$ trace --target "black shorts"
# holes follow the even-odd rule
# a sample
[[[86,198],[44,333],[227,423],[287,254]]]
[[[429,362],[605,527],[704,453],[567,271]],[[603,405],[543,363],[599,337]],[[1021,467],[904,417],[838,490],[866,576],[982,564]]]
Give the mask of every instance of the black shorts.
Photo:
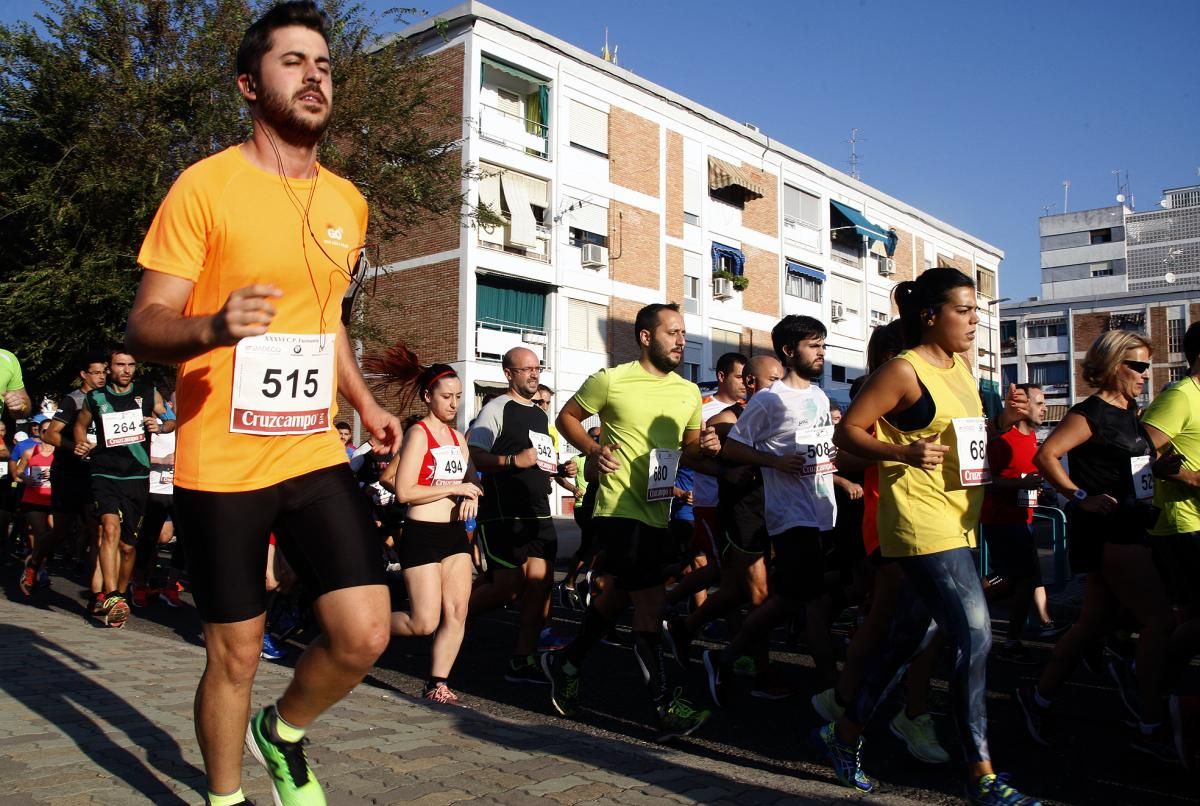
[[[769,539],[775,555],[769,579],[769,589],[770,593],[792,601],[807,602],[818,598],[825,593],[824,571],[826,563],[821,532],[816,527],[793,527]]]
[[[101,476],[92,476],[91,483],[94,511],[97,517],[105,515],[115,515],[120,519],[121,529],[120,541],[131,546],[137,545],[149,496],[149,483],[147,478],[135,479],[118,479]]]
[[[687,542],[682,528],[673,534],[670,529],[652,527],[636,519],[613,517],[597,517],[593,519],[601,559],[599,573],[614,576],[617,590],[638,591],[665,584],[667,579],[678,575],[688,559]],[[688,530],[686,537],[691,538]]]
[[[408,520],[405,525],[398,549],[399,562],[404,569],[430,564],[437,563],[455,554],[471,554],[471,547],[462,521],[454,521],[447,523]]]
[[[46,513],[49,514],[52,510],[50,505],[21,502],[18,511],[23,513],[36,512]]]
[[[548,517],[542,518],[531,517],[490,520],[478,523],[478,535],[489,565],[492,570],[520,568],[530,557],[543,559],[552,565],[557,557],[557,536],[552,520]]]
[[[1186,614],[1192,617],[1200,616],[1200,532],[1169,535],[1152,535],[1150,540],[1160,572],[1167,583],[1171,602],[1183,608]]]
[[[79,515],[85,514],[92,499],[90,477],[85,474],[68,474],[54,475],[51,491],[51,507],[54,512],[58,512]]]
[[[770,543],[763,514],[765,510],[765,494],[763,486],[760,481],[755,487],[742,492],[733,505],[722,501],[718,508],[718,521],[725,544],[722,548],[724,553],[730,553],[760,556],[766,553]],[[722,487],[723,492],[729,487]]]
[[[1091,513],[1081,509],[1076,505],[1070,505],[1067,511],[1068,556],[1071,572],[1075,574],[1101,571],[1102,566],[1103,550],[1105,543],[1121,545],[1149,545],[1146,532],[1149,523],[1145,514],[1136,510],[1119,508],[1107,514]]]
[[[380,553],[381,542],[371,516],[370,503],[362,494],[348,465],[344,463],[293,478],[262,489],[243,492],[205,492],[176,487],[174,498],[179,521],[186,525],[185,547],[196,605],[202,620],[208,623],[229,623],[254,618],[265,611],[266,596],[264,581],[269,534],[275,533],[277,546],[309,594],[315,597],[343,588],[387,584]]]
[[[1031,526],[1024,523],[1016,524],[983,524],[982,529],[988,552],[989,564],[994,572],[1009,580],[1030,580],[1035,589],[1043,584],[1040,560]]]

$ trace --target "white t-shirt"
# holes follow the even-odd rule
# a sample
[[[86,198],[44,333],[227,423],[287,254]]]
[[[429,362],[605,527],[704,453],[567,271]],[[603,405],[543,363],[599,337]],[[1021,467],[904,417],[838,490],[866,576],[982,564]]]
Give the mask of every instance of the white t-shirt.
[[[176,449],[176,436],[173,430],[169,433],[155,433],[151,435],[150,465],[149,476],[149,492],[154,494],[173,495],[174,462],[173,458],[169,463],[161,461],[166,457],[172,456]]]
[[[716,477],[695,472],[694,477],[693,498],[694,506],[703,507],[716,507],[718,503],[718,485]],[[709,419],[727,408],[732,404],[721,401],[713,397],[704,401],[702,405],[702,427],[706,426]]]
[[[763,452],[778,455],[794,454],[808,449],[802,442],[810,442],[814,433],[819,432],[827,436],[832,425],[828,399],[823,390],[814,385],[802,390],[794,389],[779,379],[770,388],[754,394],[728,437]],[[762,469],[766,502],[765,521],[768,534],[774,537],[793,527],[811,527],[824,531],[832,529],[836,518],[836,508],[832,473],[828,472],[828,461],[817,461],[818,471],[808,475],[786,474],[771,468]],[[821,448],[827,452],[828,444]]]

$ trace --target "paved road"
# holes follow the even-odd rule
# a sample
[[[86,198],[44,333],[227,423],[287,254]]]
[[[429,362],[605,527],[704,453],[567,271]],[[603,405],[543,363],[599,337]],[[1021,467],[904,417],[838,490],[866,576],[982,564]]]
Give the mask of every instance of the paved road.
[[[417,699],[427,664],[427,642],[395,640],[368,680],[324,719],[313,733],[312,757],[333,803],[546,803],[625,804],[827,802],[850,796],[808,752],[802,739],[818,721],[803,697],[771,704],[744,696],[695,737],[666,748],[649,743],[648,706],[629,648],[600,646],[584,672],[584,713],[571,723],[551,716],[545,687],[504,683],[500,669],[515,633],[515,615],[504,611],[472,624],[452,682],[467,708],[432,708]],[[58,577],[30,606],[14,597],[12,584],[0,604],[0,780],[7,782],[0,803],[201,803],[203,780],[191,725],[191,696],[204,659],[193,609],[172,610],[160,605],[140,610],[120,632],[95,627],[83,617],[78,583]],[[995,760],[1028,791],[1058,803],[1195,804],[1195,782],[1181,770],[1150,762],[1126,750],[1114,691],[1104,682],[1081,673],[1061,698],[1062,742],[1053,753],[1036,748],[1023,736],[1011,690],[1037,668],[992,664],[991,737]],[[913,763],[882,721],[869,732],[865,764],[886,786],[869,802],[961,803],[955,772]],[[281,691],[290,672],[284,664],[262,664],[254,700],[264,704]],[[807,657],[779,646],[784,675],[805,693],[813,688]],[[271,802],[261,773],[247,757],[247,793],[261,804]],[[947,736],[944,682],[937,682],[933,700]],[[574,628],[571,614],[556,611],[556,630],[569,634]],[[700,693],[703,669],[693,660],[689,682]]]

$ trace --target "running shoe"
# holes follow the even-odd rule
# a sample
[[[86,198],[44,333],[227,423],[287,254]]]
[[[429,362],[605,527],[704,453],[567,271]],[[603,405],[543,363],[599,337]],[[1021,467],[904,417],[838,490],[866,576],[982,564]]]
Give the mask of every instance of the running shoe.
[[[919,715],[913,719],[908,718],[905,709],[901,708],[889,724],[892,734],[904,742],[910,754],[919,761],[929,764],[943,764],[950,760],[949,754],[939,743],[933,718],[927,713]]]
[[[284,659],[287,653],[276,645],[269,632],[265,631],[263,637],[260,658],[273,661]]]
[[[26,564],[22,571],[18,583],[22,594],[27,598],[31,596],[36,583],[37,573],[36,569],[31,565]]]
[[[1132,663],[1113,653],[1109,653],[1106,658],[1105,668],[1110,678],[1114,683],[1123,706],[1134,720],[1140,720],[1139,686]]]
[[[549,626],[540,631],[537,648],[539,652],[552,651],[561,649],[569,643],[569,640],[554,632]]]
[[[679,615],[674,615],[662,621],[662,635],[664,644],[667,651],[682,667],[686,668],[690,655],[691,640],[687,632],[685,618]]]
[[[445,682],[438,682],[433,687],[425,689],[422,697],[426,700],[434,703],[441,704],[458,705],[460,701],[457,695],[449,688]]]
[[[129,600],[135,608],[145,608],[148,604],[148,586],[131,583],[128,588],[129,594]]]
[[[1044,708],[1036,702],[1034,686],[1027,686],[1017,689],[1016,698],[1023,714],[1026,727],[1031,737],[1038,743],[1044,746],[1050,746],[1053,740],[1053,723],[1052,712],[1050,708]]]
[[[1036,636],[1041,639],[1048,640],[1056,638],[1064,633],[1069,629],[1069,625],[1058,625],[1055,621],[1051,620],[1046,622],[1041,622],[1036,631]]]
[[[544,685],[547,681],[540,668],[535,655],[527,655],[524,659],[510,658],[503,678],[509,682]]]
[[[42,566],[37,575],[37,586],[44,588],[50,587],[51,581],[47,563]]]
[[[796,694],[796,688],[783,680],[776,666],[771,665],[760,674],[755,677],[751,689],[751,697],[772,701],[776,701],[790,698]]]
[[[732,672],[735,676],[742,677],[755,677],[758,673],[756,661],[753,657],[746,655],[741,655],[733,662]]]
[[[116,593],[112,593],[104,598],[97,611],[97,616],[107,627],[118,628],[123,627],[130,614],[130,609],[123,597]]]
[[[551,687],[551,702],[556,711],[564,717],[571,717],[577,712],[580,695],[580,677],[578,668],[568,673],[565,659],[560,652],[548,652],[541,655],[541,667],[545,677]]]
[[[90,615],[98,616],[107,596],[102,593],[89,593],[90,601],[88,605],[88,611]]]
[[[824,722],[836,722],[843,714],[846,708],[838,702],[835,688],[831,687],[812,696],[810,701],[814,709]]]
[[[173,584],[165,587],[159,591],[159,600],[171,608],[177,608],[181,607],[183,603],[179,595],[178,587]]]
[[[1182,763],[1184,759],[1177,748],[1171,724],[1159,723],[1150,734],[1143,732],[1137,724],[1133,729],[1134,735],[1130,743],[1131,749],[1169,763]]]
[[[1041,806],[1041,801],[1031,797],[1023,795],[1009,784],[1005,775],[989,774],[981,777],[974,785],[968,784],[966,788],[967,799],[969,803],[981,806]]]
[[[682,696],[682,688],[676,688],[669,704],[658,706],[659,733],[654,740],[659,743],[690,735],[708,720],[713,713],[707,709],[698,709]]]
[[[710,695],[715,705],[722,708],[723,702],[728,700],[728,680],[732,670],[722,667],[720,651],[712,649],[706,649],[703,653],[702,658],[707,677]]]
[[[1031,652],[1019,640],[1011,643],[1006,642],[994,649],[993,654],[997,660],[1018,665],[1033,665],[1038,662]]]
[[[841,784],[861,792],[871,792],[877,787],[876,782],[867,775],[861,766],[861,751],[863,744],[862,737],[858,739],[856,746],[845,745],[836,738],[835,723],[831,722],[815,730],[813,740],[827,761],[832,765],[836,778]]]
[[[582,599],[578,591],[573,587],[568,587],[564,581],[557,586],[559,603],[564,608],[572,611],[579,612],[583,611],[585,607]]]
[[[266,769],[271,779],[274,801],[279,806],[323,806],[326,802],[324,794],[307,762],[304,749],[307,739],[296,742],[285,742],[274,737],[270,725],[274,720],[274,706],[269,706],[253,715],[247,728],[245,743],[252,756]]]

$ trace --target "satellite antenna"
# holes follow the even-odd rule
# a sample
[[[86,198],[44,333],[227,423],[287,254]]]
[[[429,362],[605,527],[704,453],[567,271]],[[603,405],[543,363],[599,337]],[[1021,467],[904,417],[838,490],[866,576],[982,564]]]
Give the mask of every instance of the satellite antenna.
[[[1172,272],[1167,272],[1164,276],[1164,281],[1168,284],[1174,284],[1176,280],[1176,275]]]

